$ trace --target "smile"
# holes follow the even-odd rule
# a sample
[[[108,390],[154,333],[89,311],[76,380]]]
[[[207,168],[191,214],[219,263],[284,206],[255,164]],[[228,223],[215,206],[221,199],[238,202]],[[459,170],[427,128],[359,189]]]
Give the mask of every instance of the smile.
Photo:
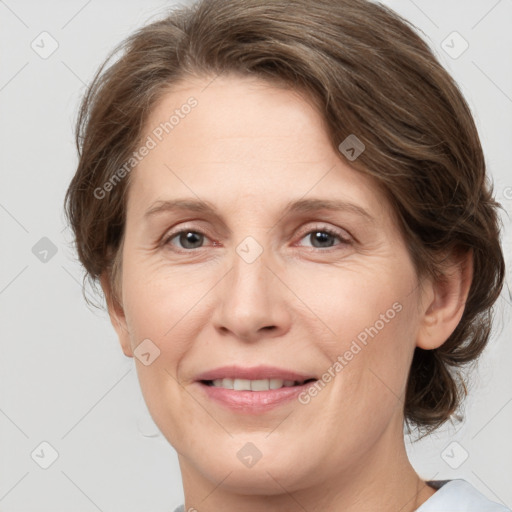
[[[214,387],[238,391],[248,391],[259,392],[280,389],[284,387],[290,387],[301,386],[307,383],[316,380],[314,379],[308,379],[304,381],[285,380],[276,378],[270,379],[261,379],[253,380],[237,378],[224,378],[222,379],[207,380],[201,381],[206,385]]]

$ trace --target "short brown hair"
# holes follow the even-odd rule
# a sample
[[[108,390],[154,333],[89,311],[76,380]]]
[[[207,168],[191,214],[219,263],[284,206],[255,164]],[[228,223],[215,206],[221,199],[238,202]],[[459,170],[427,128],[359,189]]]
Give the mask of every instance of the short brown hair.
[[[65,197],[66,214],[74,231],[79,258],[93,283],[105,272],[110,278],[113,291],[117,290],[129,175],[100,200],[94,192],[110,179],[135,150],[150,111],[159,99],[177,83],[191,76],[214,76],[226,72],[253,76],[303,92],[315,101],[325,121],[334,148],[352,133],[365,143],[365,151],[350,165],[371,177],[387,192],[419,275],[440,276],[443,257],[450,251],[473,252],[474,275],[462,319],[453,333],[440,348],[427,351],[416,347],[409,375],[403,414],[408,423],[431,430],[445,422],[457,408],[466,391],[457,369],[478,357],[488,341],[492,320],[492,307],[500,293],[504,277],[504,261],[499,239],[498,203],[494,202],[479,138],[470,110],[456,84],[408,22],[382,5],[363,0],[201,0],[191,7],[176,8],[166,18],[139,29],[110,55],[99,70],[82,101],[75,133],[80,162]],[[107,69],[108,62],[121,50],[123,55]]]

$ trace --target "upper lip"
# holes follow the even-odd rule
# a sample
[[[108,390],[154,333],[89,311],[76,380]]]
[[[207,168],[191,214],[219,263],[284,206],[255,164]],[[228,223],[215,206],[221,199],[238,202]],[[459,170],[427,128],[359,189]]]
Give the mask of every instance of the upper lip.
[[[276,367],[263,365],[251,367],[243,367],[234,365],[220,367],[206,371],[197,376],[197,381],[208,381],[227,378],[255,380],[268,379],[277,379],[299,381],[304,381],[310,379],[317,379],[312,375],[293,371]]]

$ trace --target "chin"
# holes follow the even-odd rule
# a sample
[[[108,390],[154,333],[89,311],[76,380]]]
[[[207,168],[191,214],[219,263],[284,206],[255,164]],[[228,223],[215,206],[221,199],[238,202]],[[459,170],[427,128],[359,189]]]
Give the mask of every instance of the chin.
[[[296,473],[296,469],[300,461],[295,461],[290,466],[295,466],[295,473],[290,473],[286,467],[275,464],[271,461],[265,465],[260,461],[257,465],[251,468],[246,468],[240,465],[224,465],[211,468],[213,471],[204,472],[205,476],[214,482],[219,482],[223,481],[222,486],[226,491],[240,494],[263,495],[277,495],[282,494],[284,488],[291,492],[301,488],[300,481],[307,481],[306,475],[301,475]]]
[[[309,458],[296,447],[295,443],[290,443],[290,451],[284,450],[278,451],[277,447],[264,447],[264,442],[258,443],[261,447],[261,457],[256,462],[257,452],[253,452],[254,458],[244,463],[244,457],[255,448],[248,448],[245,442],[231,439],[229,446],[217,444],[217,451],[211,451],[211,447],[199,447],[198,453],[191,454],[190,451],[186,456],[187,464],[191,464],[206,479],[216,484],[222,481],[222,487],[227,491],[239,494],[248,494],[275,495],[282,494],[284,486],[289,492],[309,486],[311,481],[311,475],[317,475],[319,471],[304,462]],[[186,453],[178,447],[182,454]]]

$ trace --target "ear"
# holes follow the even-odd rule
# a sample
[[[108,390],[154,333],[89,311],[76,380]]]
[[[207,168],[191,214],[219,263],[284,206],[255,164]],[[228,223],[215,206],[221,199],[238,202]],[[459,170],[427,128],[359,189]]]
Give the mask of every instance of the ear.
[[[423,303],[421,320],[418,332],[416,345],[420,348],[430,350],[440,347],[454,331],[462,318],[467,298],[473,277],[473,254],[471,250],[460,254],[451,254],[440,277],[434,281],[430,281],[425,287],[425,299]]]
[[[106,299],[110,320],[118,336],[124,354],[128,357],[133,357],[133,353],[131,345],[129,333],[124,312],[121,305],[114,300],[109,277],[105,272],[100,278],[101,285]]]

